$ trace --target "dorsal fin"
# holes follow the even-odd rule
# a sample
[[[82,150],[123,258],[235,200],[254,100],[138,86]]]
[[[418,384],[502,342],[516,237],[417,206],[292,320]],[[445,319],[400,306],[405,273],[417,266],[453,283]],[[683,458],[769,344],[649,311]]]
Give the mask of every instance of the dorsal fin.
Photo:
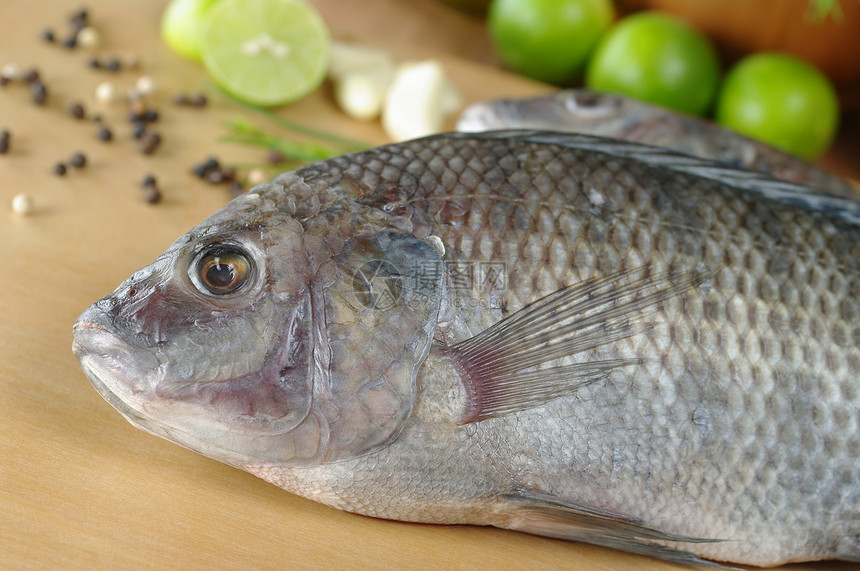
[[[515,130],[464,133],[458,136],[491,139],[510,139],[530,143],[550,144],[568,148],[581,149],[634,160],[643,164],[710,180],[788,205],[799,207],[833,216],[854,225],[860,224],[860,200],[838,196],[807,186],[781,180],[763,172],[736,168],[720,162],[690,156],[664,148],[590,135],[540,131]]]
[[[584,386],[604,378],[615,368],[642,364],[640,359],[583,360],[550,365],[555,361],[574,356],[643,332],[649,325],[646,319],[662,302],[704,282],[713,272],[693,270],[679,270],[654,274],[647,267],[627,270],[577,283],[550,294],[497,323],[479,334],[448,349],[461,372],[468,403],[461,422],[467,423],[505,414],[540,404],[558,396],[571,393]]]

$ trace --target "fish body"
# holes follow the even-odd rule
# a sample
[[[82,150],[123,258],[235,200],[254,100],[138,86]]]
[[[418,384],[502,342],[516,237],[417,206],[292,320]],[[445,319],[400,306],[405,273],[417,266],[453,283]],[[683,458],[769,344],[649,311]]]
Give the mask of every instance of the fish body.
[[[711,560],[768,565],[800,560],[860,558],[860,238],[860,203],[660,149],[589,136],[535,132],[441,135],[328,159],[279,176],[230,202],[84,313],[75,324],[74,351],[100,394],[138,427],[261,477],[291,492],[350,512],[405,521],[490,525],[618,548],[683,563],[707,565]]]
[[[799,158],[710,122],[624,96],[581,89],[567,89],[545,96],[522,99],[500,99],[476,103],[466,108],[458,120],[457,129],[466,133],[502,129],[539,129],[590,134],[663,147],[702,158],[719,161],[735,166],[769,173],[778,178],[814,187],[841,196],[857,198],[859,192],[847,181]]]

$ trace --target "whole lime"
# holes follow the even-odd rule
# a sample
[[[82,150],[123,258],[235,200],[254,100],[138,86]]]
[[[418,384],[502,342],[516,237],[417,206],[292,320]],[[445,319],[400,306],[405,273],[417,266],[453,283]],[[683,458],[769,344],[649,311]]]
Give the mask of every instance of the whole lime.
[[[611,0],[493,0],[489,7],[488,26],[491,39],[500,58],[507,66],[520,73],[537,80],[557,84],[564,84],[572,81],[582,70],[588,57],[599,39],[610,26],[614,18],[614,9]]]
[[[702,34],[678,18],[660,12],[642,12],[630,16],[621,21],[603,37],[590,60],[586,75],[586,84],[593,89],[618,93],[694,115],[704,115],[713,99],[719,82],[720,68],[718,56],[710,41]]]
[[[160,30],[163,41],[176,53],[191,60],[200,61],[201,57],[199,45],[199,27],[204,15],[216,0],[172,0],[168,5],[163,13]]]
[[[758,53],[747,57],[736,64],[727,75],[717,101],[716,118],[722,125],[809,160],[816,158],[828,148],[834,138],[839,122],[839,106],[835,89],[827,78],[813,66],[793,57],[778,53]]]

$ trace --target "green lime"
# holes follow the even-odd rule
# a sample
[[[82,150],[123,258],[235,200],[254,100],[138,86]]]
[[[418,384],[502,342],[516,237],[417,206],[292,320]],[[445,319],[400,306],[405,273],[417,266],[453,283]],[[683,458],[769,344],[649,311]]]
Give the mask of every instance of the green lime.
[[[200,47],[205,67],[211,78],[222,88],[243,101],[262,106],[283,105],[297,100],[319,87],[326,75],[331,44],[327,28],[318,13],[303,0],[221,0],[205,14],[201,30]]]
[[[798,59],[778,53],[759,53],[744,58],[728,72],[717,102],[716,119],[722,125],[809,160],[816,158],[829,147],[837,131],[839,122],[839,104],[834,88],[828,79],[816,68]]]
[[[201,58],[199,46],[199,26],[204,14],[216,0],[172,0],[164,11],[161,22],[161,36],[163,40],[175,53],[192,60],[200,62]]]
[[[626,18],[606,34],[597,46],[586,73],[586,84],[592,89],[618,93],[694,115],[700,115],[706,112],[716,92],[720,71],[719,59],[710,41],[702,34],[681,20],[660,12],[642,12]]]
[[[488,25],[490,35],[498,55],[507,66],[524,75],[547,83],[562,84],[571,82],[580,72],[600,37],[610,26],[615,15],[611,0],[493,0],[489,8]]]

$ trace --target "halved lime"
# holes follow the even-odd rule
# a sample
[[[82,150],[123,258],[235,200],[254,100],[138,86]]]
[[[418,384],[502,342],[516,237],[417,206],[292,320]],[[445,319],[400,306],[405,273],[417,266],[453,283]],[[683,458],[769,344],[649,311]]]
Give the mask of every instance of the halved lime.
[[[318,87],[325,78],[329,60],[330,40],[327,28],[318,13],[303,0],[221,0],[205,14],[200,37],[200,47],[205,67],[211,78],[222,88],[243,101],[262,106],[282,105],[298,100]]]

